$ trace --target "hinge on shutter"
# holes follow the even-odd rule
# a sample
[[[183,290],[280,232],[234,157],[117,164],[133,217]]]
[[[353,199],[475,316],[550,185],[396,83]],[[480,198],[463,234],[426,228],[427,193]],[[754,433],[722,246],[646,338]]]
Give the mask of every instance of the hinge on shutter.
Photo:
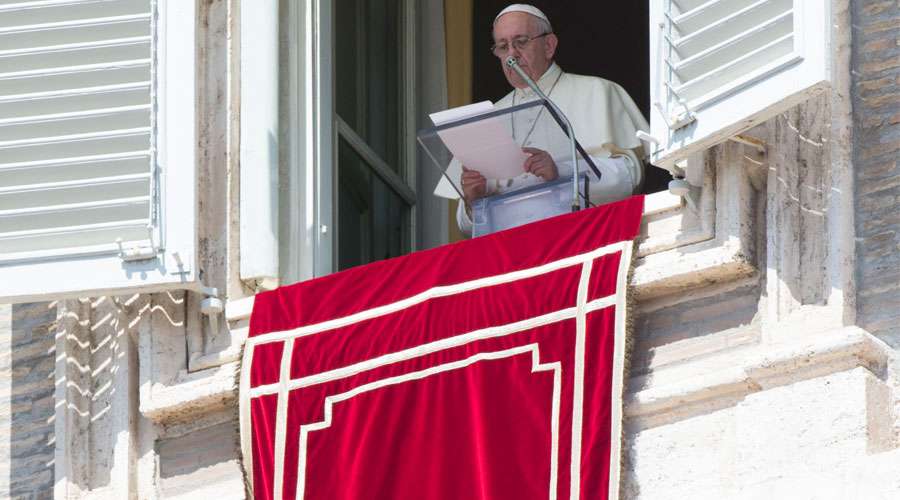
[[[674,96],[675,100],[683,110],[679,113],[668,114],[660,102],[654,102],[654,105],[658,110],[665,120],[669,129],[673,131],[686,127],[696,121],[696,115],[687,104],[685,100],[681,98],[668,82],[663,83],[669,93]]]
[[[685,127],[696,121],[696,117],[690,109],[682,103],[684,107],[684,111],[683,113],[671,116],[667,114],[662,104],[658,102],[654,102],[654,105],[666,123],[667,127],[672,131],[674,131]]]
[[[661,57],[667,68],[664,76],[660,76],[660,80],[665,87],[667,93],[666,102],[676,101],[683,110],[679,113],[669,113],[666,106],[658,101],[653,103],[665,121],[670,131],[675,131],[685,127],[696,121],[696,116],[687,104],[686,100],[682,98],[670,83],[677,71],[671,59],[677,47],[676,41],[672,39],[672,30],[676,23],[671,14],[672,3],[670,1],[663,13],[665,21],[659,23],[660,37],[660,44],[665,43],[665,54],[660,53]],[[660,47],[661,52],[664,47]]]
[[[127,262],[132,262],[146,260],[155,259],[159,253],[159,248],[155,243],[153,235],[153,226],[147,226],[149,245],[136,245],[125,248],[121,238],[116,239],[119,250],[119,256],[122,261]]]

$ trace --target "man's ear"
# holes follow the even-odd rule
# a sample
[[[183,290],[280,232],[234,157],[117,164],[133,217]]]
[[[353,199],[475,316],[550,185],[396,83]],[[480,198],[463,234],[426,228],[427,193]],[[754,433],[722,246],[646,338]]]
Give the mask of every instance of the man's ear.
[[[546,42],[545,45],[545,54],[548,60],[553,60],[558,44],[558,39],[555,34],[551,33],[545,37]]]

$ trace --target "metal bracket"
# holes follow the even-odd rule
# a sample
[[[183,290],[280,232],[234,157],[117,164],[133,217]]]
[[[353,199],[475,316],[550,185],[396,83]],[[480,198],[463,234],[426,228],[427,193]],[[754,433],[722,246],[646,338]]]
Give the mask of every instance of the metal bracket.
[[[154,242],[152,226],[147,226],[148,238],[150,242],[149,246],[143,245],[137,245],[127,248],[124,247],[122,238],[117,238],[116,243],[119,249],[118,255],[123,262],[131,262],[155,259],[159,252],[159,248]]]
[[[214,336],[218,333],[219,327],[219,315],[224,312],[224,302],[218,296],[218,292],[217,288],[204,286],[199,291],[207,296],[200,304],[200,311],[209,319],[210,335]]]
[[[268,277],[260,278],[246,280],[242,280],[242,283],[248,288],[253,291],[254,294],[266,291],[274,290],[280,286],[280,281],[278,278]]]
[[[669,182],[668,187],[670,193],[674,195],[679,196],[684,199],[689,209],[695,213],[698,213],[699,201],[699,190],[686,181],[683,177],[678,177],[676,176]]]
[[[683,128],[691,124],[697,120],[696,116],[683,99],[678,98],[677,101],[679,105],[683,108],[683,112],[676,115],[669,115],[659,101],[654,102],[653,104],[665,121],[669,129],[673,131]],[[666,86],[672,94],[678,97],[667,83]]]

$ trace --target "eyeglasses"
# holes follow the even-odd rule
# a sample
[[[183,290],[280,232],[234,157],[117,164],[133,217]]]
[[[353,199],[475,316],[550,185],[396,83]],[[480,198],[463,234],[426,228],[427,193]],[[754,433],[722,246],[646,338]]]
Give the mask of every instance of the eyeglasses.
[[[530,37],[526,35],[523,35],[515,37],[509,42],[503,41],[492,46],[491,49],[492,53],[496,56],[501,57],[510,51],[510,46],[514,47],[516,50],[521,51],[533,40],[552,34],[552,32],[547,32],[545,33]]]

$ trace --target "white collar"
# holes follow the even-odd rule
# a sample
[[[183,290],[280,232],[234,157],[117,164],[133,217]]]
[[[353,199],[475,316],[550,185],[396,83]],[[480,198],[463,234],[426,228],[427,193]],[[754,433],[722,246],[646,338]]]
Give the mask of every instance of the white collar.
[[[541,90],[546,94],[550,91],[561,75],[562,70],[554,61],[536,83]],[[534,92],[531,88],[527,86],[523,88],[515,88],[515,97],[517,101],[529,98],[534,96]]]

